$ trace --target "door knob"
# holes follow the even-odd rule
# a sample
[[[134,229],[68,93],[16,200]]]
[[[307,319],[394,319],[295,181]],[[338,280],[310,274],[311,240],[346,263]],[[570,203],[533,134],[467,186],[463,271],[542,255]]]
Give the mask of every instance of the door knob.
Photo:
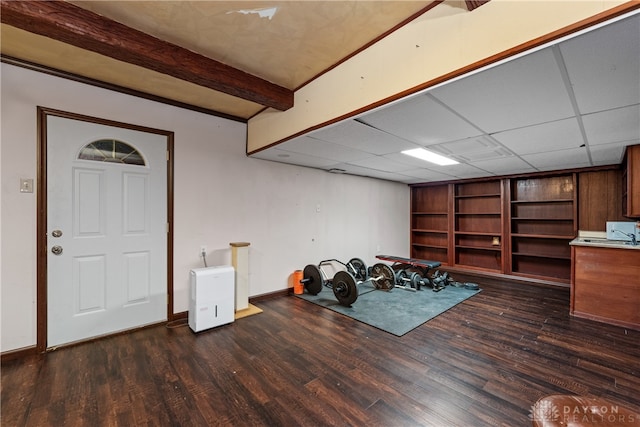
[[[51,252],[55,255],[59,255],[62,254],[63,250],[64,249],[60,246],[56,245],[51,248]]]
[[[57,238],[61,237],[63,234],[61,230],[57,230],[57,229],[52,231],[52,237]]]

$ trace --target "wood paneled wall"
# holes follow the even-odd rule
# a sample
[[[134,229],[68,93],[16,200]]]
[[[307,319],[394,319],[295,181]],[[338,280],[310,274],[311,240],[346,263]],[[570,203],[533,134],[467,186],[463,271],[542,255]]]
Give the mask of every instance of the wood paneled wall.
[[[587,171],[578,173],[578,226],[579,230],[598,231],[606,231],[606,221],[630,221],[622,215],[622,178],[620,169],[609,169],[611,170]]]

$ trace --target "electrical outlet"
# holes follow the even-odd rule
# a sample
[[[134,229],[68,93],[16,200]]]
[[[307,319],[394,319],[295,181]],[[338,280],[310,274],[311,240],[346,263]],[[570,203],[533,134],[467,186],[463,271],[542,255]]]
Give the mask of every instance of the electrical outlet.
[[[207,247],[206,246],[202,246],[201,245],[200,250],[199,256],[202,257],[204,253],[206,256],[207,251]]]

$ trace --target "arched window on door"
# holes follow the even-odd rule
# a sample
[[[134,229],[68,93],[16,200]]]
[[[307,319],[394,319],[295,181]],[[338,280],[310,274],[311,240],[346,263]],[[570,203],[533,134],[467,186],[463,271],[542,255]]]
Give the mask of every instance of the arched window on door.
[[[100,139],[84,146],[79,152],[78,159],[113,163],[117,163],[133,165],[145,166],[145,162],[140,152],[130,145],[121,141],[113,139]]]

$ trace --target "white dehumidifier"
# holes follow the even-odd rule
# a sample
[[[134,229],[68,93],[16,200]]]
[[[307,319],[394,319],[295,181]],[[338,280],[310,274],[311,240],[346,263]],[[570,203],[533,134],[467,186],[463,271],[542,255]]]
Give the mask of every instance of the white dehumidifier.
[[[190,300],[188,316],[188,325],[195,333],[218,326],[234,322],[235,306],[235,273],[232,266],[216,266],[214,267],[191,269],[190,274]]]

